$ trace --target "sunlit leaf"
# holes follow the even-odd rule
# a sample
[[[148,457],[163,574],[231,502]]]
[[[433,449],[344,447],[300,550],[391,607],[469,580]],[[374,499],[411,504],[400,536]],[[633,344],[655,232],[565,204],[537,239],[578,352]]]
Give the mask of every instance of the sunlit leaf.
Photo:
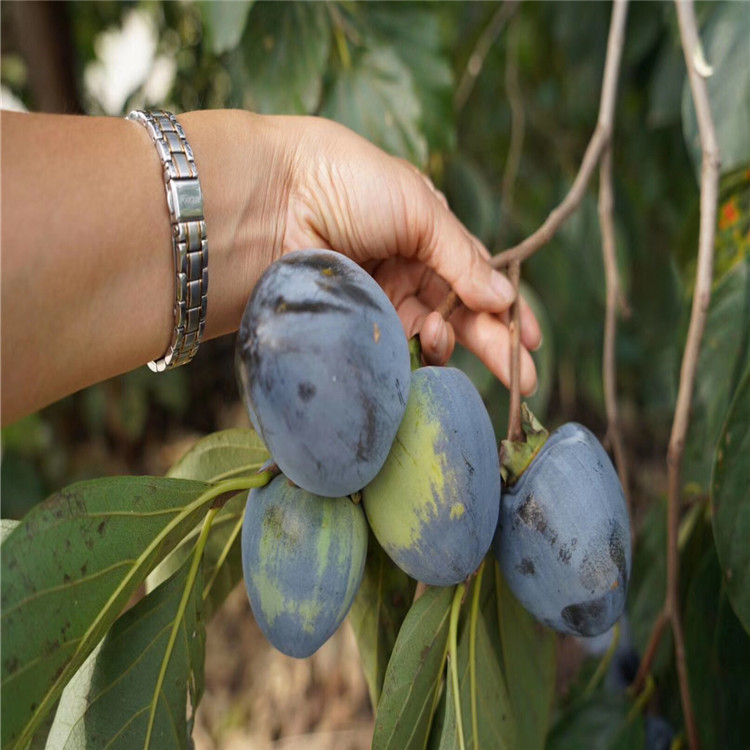
[[[181,478],[212,482],[232,476],[255,473],[269,457],[269,453],[261,440],[253,430],[236,428],[213,433],[198,441],[168,472],[168,477]]]
[[[452,587],[428,589],[412,606],[401,628],[386,672],[375,724],[372,746],[374,750],[385,748],[400,750],[422,749],[427,739],[437,690],[440,684],[447,646],[450,610],[454,592]]]
[[[427,143],[420,129],[421,109],[410,71],[390,47],[384,45],[354,55],[350,67],[340,69],[323,106],[321,114],[342,123],[374,142],[389,153],[406,158],[418,165],[424,165],[427,157]]]
[[[254,0],[205,0],[199,4],[201,13],[208,31],[212,50],[215,55],[220,55],[235,48],[241,39],[246,24],[249,11],[254,4]]]
[[[203,688],[203,672],[205,633],[201,610],[201,575],[191,582],[188,577],[189,563],[169,580],[143,599],[116,622],[100,645],[89,657],[64,690],[47,743],[48,750],[80,750],[103,747],[129,749],[135,747],[187,749],[191,726],[185,712],[189,694],[191,713],[196,710]],[[183,596],[187,593],[188,598],[174,644],[169,643]],[[151,711],[154,715],[150,744],[145,743]],[[166,662],[166,671],[160,686],[159,677]]]
[[[201,482],[145,477],[125,477],[82,482],[66,488],[32,510],[6,539],[1,548],[3,654],[2,659],[2,746],[6,746],[23,737],[27,740],[59,696],[67,682],[99,642],[150,570],[171,551],[208,510],[211,500],[202,497],[209,486]]]
[[[249,19],[247,30],[242,41],[245,64],[245,107],[261,113],[290,114],[309,114],[317,108],[321,94],[322,82],[330,47],[331,33],[329,17],[325,4],[305,2],[264,2],[256,5]]]
[[[412,602],[416,583],[392,563],[374,536],[370,532],[364,576],[358,592],[348,616],[358,643],[360,659],[368,686],[373,708],[377,708],[386,671],[399,630]]]
[[[748,368],[734,398],[718,442],[712,479],[711,497],[712,517],[716,547],[723,572],[724,585],[735,612],[750,635],[750,519],[750,368]]]

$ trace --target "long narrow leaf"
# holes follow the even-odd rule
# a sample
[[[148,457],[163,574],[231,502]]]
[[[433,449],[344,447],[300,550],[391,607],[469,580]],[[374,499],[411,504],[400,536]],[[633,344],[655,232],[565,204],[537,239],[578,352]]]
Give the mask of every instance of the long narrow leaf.
[[[166,675],[159,695],[151,743],[153,749],[186,748],[188,744],[188,723],[186,719],[186,701],[191,687],[191,706],[195,709],[202,686],[202,667],[204,656],[205,632],[201,615],[201,575],[193,581],[188,580],[189,560],[173,577],[143,599],[116,622],[99,647],[90,656],[64,690],[47,743],[48,750],[84,750],[103,747],[126,750],[144,747],[150,704],[154,701],[160,667],[164,660],[168,660]],[[170,633],[178,613],[179,604],[187,586],[190,590],[187,606],[179,624],[179,633],[171,652],[167,651]]]
[[[425,747],[429,732],[436,692],[439,687],[446,656],[450,612],[454,588],[430,588],[411,608],[401,628],[386,673],[376,719],[372,746],[374,750],[385,748],[400,750]]]
[[[1,548],[3,654],[2,659],[2,747],[23,746],[62,692],[63,688],[107,631],[150,570],[173,549],[204,515],[216,492],[203,482],[145,477],[122,477],[78,483],[64,489],[33,510],[7,538]]]

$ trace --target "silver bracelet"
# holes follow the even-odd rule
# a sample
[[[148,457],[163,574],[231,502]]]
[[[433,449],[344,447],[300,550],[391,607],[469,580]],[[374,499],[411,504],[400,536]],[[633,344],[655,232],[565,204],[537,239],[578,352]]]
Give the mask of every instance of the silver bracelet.
[[[171,341],[164,355],[159,359],[148,363],[149,368],[157,373],[188,363],[196,353],[203,335],[206,317],[208,278],[208,250],[202,193],[192,150],[187,141],[182,127],[171,113],[159,110],[151,111],[133,110],[126,118],[144,126],[151,136],[163,165],[167,201],[172,229],[172,244],[174,256],[175,280],[174,328]]]

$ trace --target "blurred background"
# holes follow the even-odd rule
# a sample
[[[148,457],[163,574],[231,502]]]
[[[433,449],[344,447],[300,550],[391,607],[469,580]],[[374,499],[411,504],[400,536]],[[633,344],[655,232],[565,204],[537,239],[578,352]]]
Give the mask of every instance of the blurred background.
[[[596,122],[611,6],[608,2],[451,3],[239,2],[2,2],[0,75],[2,108],[122,116],[134,107],[163,107],[177,113],[199,108],[239,107],[263,113],[311,114],[336,119],[428,172],[464,223],[494,252],[515,244],[536,229],[569,190]],[[614,163],[617,251],[628,311],[620,320],[617,345],[618,389],[637,530],[663,499],[666,483],[665,458],[691,297],[697,245],[699,149],[672,3],[631,3],[615,121]],[[233,336],[205,342],[191,366],[156,376],[144,368],[70,396],[2,431],[2,516],[17,518],[54,490],[78,479],[115,474],[162,474],[200,436],[226,427],[249,426],[234,380]],[[206,692],[195,729],[196,747],[363,747],[369,746],[372,717],[353,639],[346,627],[312,659],[298,663],[270,650],[255,627],[243,591],[236,591],[208,629]],[[705,500],[716,440],[731,396],[750,355],[750,235],[750,6],[743,2],[711,2],[696,5],[707,59],[715,71],[708,83],[723,157],[714,295],[700,363],[684,470],[689,497]],[[605,291],[595,183],[579,208],[553,241],[523,266],[524,289],[544,328],[544,346],[535,354],[541,382],[530,408],[551,428],[575,418],[606,438],[601,366]],[[470,375],[485,399],[499,440],[507,429],[507,392],[472,355],[459,349],[453,361]],[[563,642],[558,682],[562,694],[582,659],[575,645]],[[634,624],[636,642],[646,637],[651,622],[642,600]]]

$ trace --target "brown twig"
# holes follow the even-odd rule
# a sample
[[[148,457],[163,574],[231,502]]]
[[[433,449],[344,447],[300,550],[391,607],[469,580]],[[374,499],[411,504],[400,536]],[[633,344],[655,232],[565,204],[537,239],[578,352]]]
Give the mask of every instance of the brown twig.
[[[581,202],[589,181],[605,147],[610,143],[613,126],[618,77],[625,34],[628,0],[615,0],[610,25],[597,126],[586,150],[577,175],[568,193],[563,200],[549,215],[542,225],[531,235],[519,244],[500,253],[490,260],[494,268],[505,268],[513,261],[522,262],[550,241],[565,221]],[[439,308],[446,319],[461,303],[452,290]]]
[[[608,424],[607,435],[614,452],[616,465],[626,501],[632,529],[632,507],[629,489],[627,461],[620,429],[617,398],[616,361],[616,337],[618,304],[623,298],[617,265],[615,232],[613,212],[614,206],[612,179],[612,150],[611,145],[605,149],[600,163],[598,211],[602,237],[602,249],[606,288],[606,300],[603,354],[603,383],[605,406]]]
[[[511,115],[510,142],[501,184],[500,223],[498,243],[502,242],[506,226],[505,222],[509,220],[513,213],[514,191],[519,169],[525,135],[525,112],[518,77],[518,47],[519,43],[518,22],[514,22],[509,28],[505,67],[505,88]]]
[[[670,619],[675,641],[675,656],[687,736],[691,750],[698,748],[698,734],[691,702],[679,605],[679,559],[678,536],[681,507],[681,466],[700,347],[710,302],[718,195],[720,157],[704,74],[708,72],[698,34],[692,0],[675,0],[681,40],[699,131],[702,155],[700,194],[700,220],[696,280],[688,332],[681,367],[677,399],[667,455],[668,480],[667,533],[667,589],[664,609],[656,623],[650,639],[650,649],[641,665],[637,679],[639,686],[648,671],[664,627],[661,623],[664,618]]]
[[[522,439],[521,416],[520,371],[521,349],[520,351],[521,326],[519,295],[520,271],[521,263],[515,262],[508,268],[508,275],[515,291],[515,300],[511,306],[509,327],[510,341],[510,399],[507,440],[512,441],[518,441]]]
[[[494,268],[505,267],[512,261],[523,261],[550,241],[568,217],[579,205],[595,168],[604,150],[610,143],[613,127],[618,76],[624,42],[628,0],[615,0],[610,25],[597,126],[585,152],[579,171],[568,193],[563,200],[549,215],[541,227],[515,247],[506,250],[494,257],[492,261]]]
[[[495,12],[487,25],[480,35],[468,59],[467,64],[454,96],[454,109],[459,112],[465,104],[483,67],[489,51],[507,22],[515,11],[518,5],[518,0],[504,0]]]

